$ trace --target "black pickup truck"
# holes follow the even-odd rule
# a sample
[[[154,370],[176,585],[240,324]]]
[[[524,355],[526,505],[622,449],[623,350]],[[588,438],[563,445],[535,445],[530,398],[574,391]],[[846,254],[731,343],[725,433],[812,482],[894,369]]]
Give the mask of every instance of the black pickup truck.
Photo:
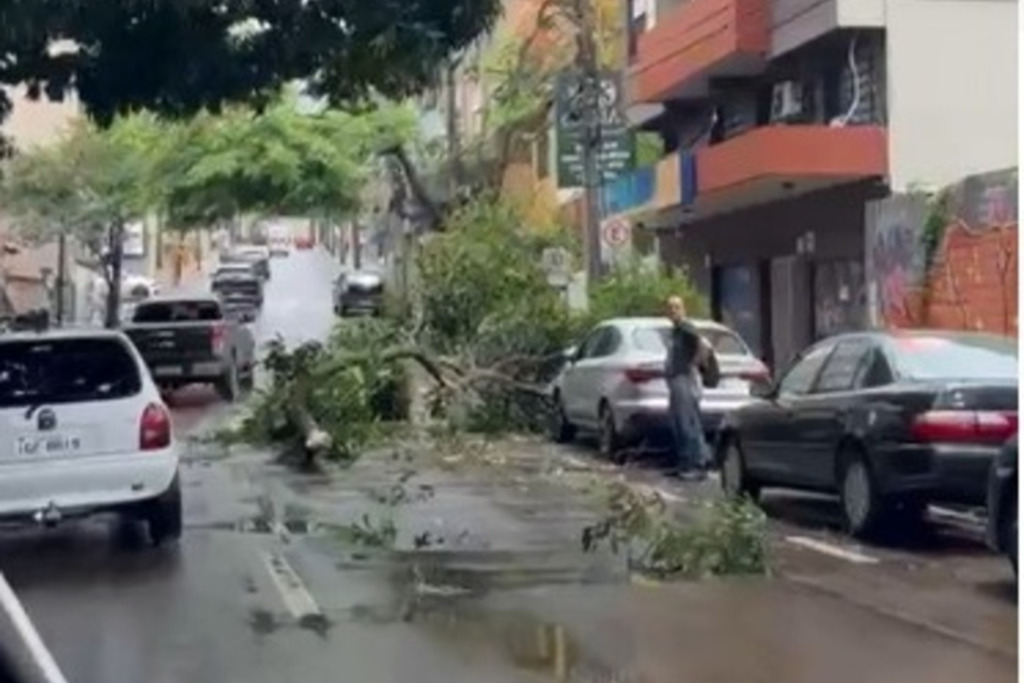
[[[156,383],[162,390],[171,391],[190,384],[212,384],[224,400],[234,401],[242,389],[251,388],[256,363],[254,335],[242,321],[225,314],[221,304],[216,298],[155,298],[139,304],[130,323],[124,329],[143,357]]]

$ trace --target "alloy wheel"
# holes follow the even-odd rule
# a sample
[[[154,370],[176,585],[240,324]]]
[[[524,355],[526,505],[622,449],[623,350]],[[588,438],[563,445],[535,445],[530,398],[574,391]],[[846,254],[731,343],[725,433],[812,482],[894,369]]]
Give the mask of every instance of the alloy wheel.
[[[743,468],[742,461],[738,446],[734,441],[730,441],[726,449],[721,469],[721,484],[724,492],[731,497],[738,497],[743,493],[742,488]]]
[[[870,476],[866,466],[862,461],[858,459],[848,464],[845,472],[842,501],[845,515],[851,528],[855,531],[861,530],[865,527],[871,512],[871,500],[872,494]]]

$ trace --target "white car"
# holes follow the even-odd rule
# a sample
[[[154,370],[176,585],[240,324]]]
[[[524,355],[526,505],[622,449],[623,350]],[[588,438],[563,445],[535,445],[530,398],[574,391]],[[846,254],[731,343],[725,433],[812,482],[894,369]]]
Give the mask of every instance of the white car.
[[[182,530],[182,506],[179,476],[179,452],[174,439],[170,414],[141,357],[127,337],[119,331],[82,329],[53,331],[42,334],[23,333],[0,335],[0,520],[33,521],[51,527],[66,518],[113,511],[146,522],[154,546],[180,538]]]
[[[597,433],[602,456],[617,459],[624,449],[654,436],[660,436],[670,432],[668,388],[664,374],[671,324],[666,318],[624,317],[604,321],[595,327],[577,347],[567,350],[567,362],[551,385],[556,414],[552,426],[552,437],[559,442],[570,441],[579,430]],[[752,401],[751,386],[770,382],[769,369],[751,351],[739,335],[727,327],[711,320],[691,320],[713,349],[721,371],[721,381],[717,387],[704,389],[700,401],[701,418],[709,440],[713,440],[726,414]]]

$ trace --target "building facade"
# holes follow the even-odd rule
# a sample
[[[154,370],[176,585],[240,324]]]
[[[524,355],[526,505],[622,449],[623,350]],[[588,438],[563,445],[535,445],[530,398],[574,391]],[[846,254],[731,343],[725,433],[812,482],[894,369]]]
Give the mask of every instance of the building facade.
[[[664,261],[685,266],[710,299],[715,316],[734,326],[762,356],[780,366],[814,338],[867,324],[869,295],[865,270],[867,206],[894,193],[946,186],[969,174],[1015,166],[1017,150],[1016,1],[1001,0],[625,0],[630,23],[627,87],[632,119],[642,129],[657,132],[665,142],[666,158],[605,187],[607,219],[630,220],[635,232],[655,231]]]

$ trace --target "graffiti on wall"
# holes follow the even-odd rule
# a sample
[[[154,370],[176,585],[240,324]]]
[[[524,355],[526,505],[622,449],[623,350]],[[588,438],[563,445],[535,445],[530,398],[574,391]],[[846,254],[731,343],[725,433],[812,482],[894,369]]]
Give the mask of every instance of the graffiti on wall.
[[[867,277],[876,307],[876,319],[880,321],[907,321],[913,314],[909,307],[913,292],[922,285],[924,265],[921,246],[922,230],[927,211],[927,204],[923,199],[915,196],[895,196],[869,204],[868,216]]]
[[[874,320],[882,326],[981,330],[1017,335],[1017,183],[1015,170],[972,176],[949,188],[943,193],[948,199],[935,252],[925,264],[924,230],[932,206],[921,196],[895,196],[869,205],[866,235],[867,270]]]

